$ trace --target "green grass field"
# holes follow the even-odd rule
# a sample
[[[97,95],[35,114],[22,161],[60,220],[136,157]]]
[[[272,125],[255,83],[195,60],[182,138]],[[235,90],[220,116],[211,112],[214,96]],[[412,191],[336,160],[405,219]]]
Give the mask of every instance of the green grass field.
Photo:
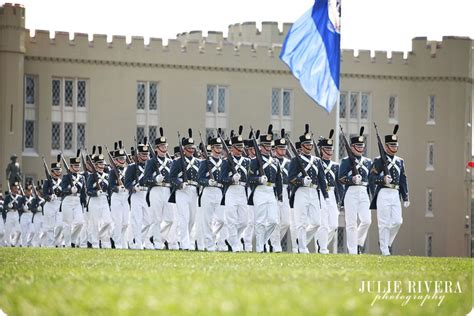
[[[370,255],[356,256],[341,255],[247,254],[155,251],[103,250],[75,249],[38,249],[0,248],[0,308],[8,315],[123,315],[210,315],[217,314],[240,315],[403,315],[465,315],[470,311],[472,303],[472,260],[457,258],[384,257]],[[404,282],[411,281],[439,280],[459,282],[462,292],[447,294],[439,307],[438,300],[426,300],[422,307],[415,296],[403,307],[401,298],[374,302],[376,293],[360,293],[361,281],[401,281],[404,296],[409,294]],[[430,290],[423,289],[419,295],[434,294],[434,288]]]

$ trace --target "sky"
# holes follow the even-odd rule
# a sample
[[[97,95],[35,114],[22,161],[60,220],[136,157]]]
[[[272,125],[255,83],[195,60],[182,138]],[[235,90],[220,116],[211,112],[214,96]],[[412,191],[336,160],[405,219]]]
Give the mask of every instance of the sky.
[[[37,29],[95,34],[107,34],[111,40],[111,35],[144,36],[146,44],[149,37],[162,38],[165,44],[169,38],[176,39],[176,34],[196,30],[202,30],[204,35],[209,31],[223,31],[226,37],[229,24],[256,21],[259,28],[262,21],[277,21],[281,27],[283,22],[294,22],[313,5],[314,0],[171,0],[136,0],[132,1],[118,0],[17,0],[26,7],[26,27],[31,30]],[[341,44],[342,48],[393,51],[411,51],[411,38],[425,35],[430,40],[440,40],[444,35],[467,36],[474,39],[474,0],[342,0],[342,17]]]

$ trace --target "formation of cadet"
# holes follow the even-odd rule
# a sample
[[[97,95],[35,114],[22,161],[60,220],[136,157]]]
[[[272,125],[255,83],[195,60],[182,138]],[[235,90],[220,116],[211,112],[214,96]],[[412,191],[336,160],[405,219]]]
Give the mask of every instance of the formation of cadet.
[[[382,144],[377,132],[380,156],[372,160],[363,156],[365,141],[362,128],[359,135],[350,138],[350,143],[343,137],[347,155],[339,164],[333,160],[333,129],[327,137],[320,137],[316,143],[307,123],[303,133],[294,145],[283,130],[274,133],[271,124],[265,134],[251,130],[248,139],[244,139],[242,125],[237,133],[231,132],[229,139],[224,139],[220,130],[197,147],[191,128],[185,137],[178,136],[179,144],[171,154],[168,150],[168,140],[161,127],[159,136],[150,145],[146,138],[127,153],[120,140],[110,153],[106,146],[93,146],[91,154],[81,149],[69,161],[61,155],[48,167],[43,157],[46,179],[35,184],[30,182],[24,188],[14,176],[4,200],[0,200],[3,218],[0,222],[0,245],[30,247],[76,247],[130,249],[153,249],[249,252],[280,252],[287,248],[293,253],[308,253],[313,249],[322,254],[336,251],[339,210],[344,210],[348,253],[353,254],[363,253],[368,230],[371,224],[371,209],[377,209],[380,251],[384,255],[390,255],[392,245],[402,222],[401,202],[408,208],[409,200],[404,160],[396,155],[398,148],[398,125]]]

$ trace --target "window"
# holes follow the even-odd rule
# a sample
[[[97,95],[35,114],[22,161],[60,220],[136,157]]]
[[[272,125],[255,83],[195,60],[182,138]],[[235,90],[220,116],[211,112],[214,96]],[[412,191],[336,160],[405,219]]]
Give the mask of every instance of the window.
[[[55,106],[59,106],[61,101],[61,81],[56,79],[52,80],[52,105]]]
[[[339,106],[340,104],[339,111],[339,117],[342,119],[346,119],[347,117],[347,93],[345,92],[341,92],[340,95]]]
[[[76,149],[84,147],[86,140],[87,111],[88,105],[87,91],[88,80],[76,78],[52,78],[51,93],[52,116],[51,147],[54,155],[59,151],[65,151],[72,155]]]
[[[25,120],[24,142],[24,148],[27,149],[34,149],[34,121],[29,120]]]
[[[426,208],[425,217],[434,217],[433,210],[433,190],[430,188],[429,187],[426,191]]]
[[[136,136],[137,140],[138,143],[142,143],[144,141],[145,133],[145,128],[142,126],[137,126]]]
[[[36,136],[35,138],[36,130],[37,104],[36,103],[37,99],[36,90],[37,77],[32,75],[25,75],[24,80],[24,104],[23,106],[24,110],[23,133],[23,155],[37,155],[36,148]]]
[[[388,111],[389,124],[394,124],[398,123],[398,101],[396,96],[390,96],[389,98]]]
[[[366,93],[362,93],[361,96],[361,110],[360,117],[362,120],[366,120],[368,119],[369,111],[369,95]]]
[[[77,97],[77,106],[80,107],[85,107],[86,105],[86,82],[83,80],[78,80],[77,83],[77,92],[78,90]]]
[[[427,124],[431,125],[435,124],[435,95],[431,95],[429,96],[428,107],[428,117]]]
[[[227,86],[219,85],[206,85],[206,104],[205,125],[206,129],[211,129],[215,131],[218,128],[227,129],[229,108],[229,89]]]
[[[292,101],[293,91],[289,89],[273,88],[271,96],[271,123],[273,124],[273,128],[279,139],[280,131],[283,127],[290,134],[292,126]]]
[[[52,130],[51,146],[53,150],[60,150],[60,125],[62,124],[58,123],[54,123],[53,121],[51,132]]]
[[[339,135],[339,155],[338,160],[342,159],[342,158],[347,156],[349,154],[347,154],[343,139],[343,136],[341,132]],[[350,142],[349,138],[347,141],[350,143]]]
[[[426,256],[431,257],[432,257],[432,250],[433,234],[431,233],[426,233],[425,238],[426,238],[425,247],[425,252]]]
[[[33,76],[28,76],[27,74],[26,78],[25,89],[25,100],[26,104],[35,104],[35,81]]]
[[[142,142],[144,137],[148,137],[150,143],[153,143],[157,136],[157,128],[159,121],[158,111],[159,101],[159,86],[158,82],[144,81],[139,81],[136,83],[137,99],[136,101],[137,105],[136,117],[137,137]]]
[[[350,96],[350,118],[353,119],[357,119],[358,117],[358,93],[351,93]]]
[[[427,164],[426,169],[427,171],[431,171],[434,170],[434,144],[433,142],[429,142],[427,145]]]

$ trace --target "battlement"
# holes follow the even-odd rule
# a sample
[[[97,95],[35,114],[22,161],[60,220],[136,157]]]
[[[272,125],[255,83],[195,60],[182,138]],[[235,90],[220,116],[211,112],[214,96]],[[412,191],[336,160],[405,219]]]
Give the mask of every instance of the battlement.
[[[270,46],[273,44],[279,44],[283,43],[285,37],[292,25],[292,23],[284,23],[282,31],[279,28],[277,22],[262,22],[261,31],[257,27],[256,22],[245,22],[241,24],[235,24],[229,25],[228,30],[228,40],[231,42],[240,43],[244,43],[265,44]]]
[[[14,27],[24,27],[25,22],[25,9],[23,5],[19,4],[6,3],[2,6],[0,6],[0,25],[6,25]]]

